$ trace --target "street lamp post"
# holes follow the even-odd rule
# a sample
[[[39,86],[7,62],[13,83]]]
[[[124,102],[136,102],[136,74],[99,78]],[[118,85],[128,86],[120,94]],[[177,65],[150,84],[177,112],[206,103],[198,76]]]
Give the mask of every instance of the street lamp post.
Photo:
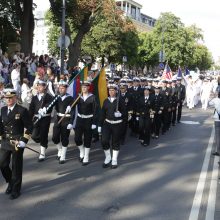
[[[61,52],[61,72],[59,73],[63,74],[64,72],[64,63],[65,47],[65,15],[66,5],[65,0],[63,0],[62,13],[62,37]]]

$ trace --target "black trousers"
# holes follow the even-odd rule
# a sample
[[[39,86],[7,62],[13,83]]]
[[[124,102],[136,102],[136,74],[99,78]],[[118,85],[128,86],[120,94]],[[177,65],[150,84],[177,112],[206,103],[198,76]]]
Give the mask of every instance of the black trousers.
[[[136,116],[137,118],[136,114],[133,114],[131,119],[129,123],[129,126],[133,134],[137,134],[138,132],[139,125],[139,121],[136,120]]]
[[[150,117],[140,117],[139,122],[139,129],[140,139],[144,141],[144,144],[148,144],[149,146],[150,142],[151,128],[151,121]]]
[[[24,149],[20,148],[18,148],[18,151],[13,151],[2,149],[0,149],[0,167],[2,174],[6,181],[6,182],[10,184],[12,189],[12,192],[16,192],[19,193],[21,189],[22,180],[23,162],[23,155]],[[12,157],[12,163],[11,161],[12,167],[12,168],[9,167],[10,163]]]
[[[173,126],[176,122],[176,117],[177,107],[175,106],[176,107],[172,107],[172,112],[171,110],[172,117],[172,121],[171,119]]]
[[[91,128],[93,120],[92,118],[83,118],[77,117],[76,125],[75,130],[75,142],[77,146],[79,146],[83,144],[83,141],[84,143],[84,147],[89,148],[91,147],[92,135],[92,130]],[[84,142],[83,140],[83,135],[84,136]]]
[[[169,128],[169,116],[168,109],[164,109],[162,115],[162,133],[165,133]]]
[[[120,140],[123,142],[124,142],[126,137],[128,124],[128,123],[127,119],[126,121],[123,121],[122,124],[121,136]]]
[[[161,125],[161,119],[162,115],[160,114],[155,114],[154,116],[154,120],[153,127],[154,125],[153,130],[154,132],[153,133],[157,136],[159,136]]]
[[[180,122],[182,114],[182,102],[180,102],[177,110],[177,122]]]
[[[57,144],[61,142],[62,146],[67,147],[69,143],[69,139],[70,131],[71,130],[67,129],[67,124],[64,124],[58,125],[57,121],[56,123],[55,121],[53,129],[53,133],[52,140],[54,144]]]
[[[110,149],[110,142],[112,139],[112,149],[117,151],[120,150],[120,143],[121,133],[123,126],[123,124],[121,123],[115,124],[111,124],[107,122],[104,122],[102,129],[102,139],[101,141],[103,149],[106,150]]]
[[[48,148],[48,136],[50,125],[51,117],[49,116],[44,118],[43,118],[39,120],[39,122],[35,125],[34,126],[32,134],[32,138],[36,143],[40,143],[40,145],[46,148]]]

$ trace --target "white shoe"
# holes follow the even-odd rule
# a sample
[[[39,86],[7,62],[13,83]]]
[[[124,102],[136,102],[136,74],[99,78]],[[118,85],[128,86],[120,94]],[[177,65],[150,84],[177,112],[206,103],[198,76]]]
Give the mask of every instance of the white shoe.
[[[110,166],[111,160],[111,153],[109,148],[108,150],[104,150],[105,156],[105,160],[103,164],[103,168],[108,168]]]
[[[59,160],[61,156],[62,151],[62,147],[60,143],[58,144],[57,145],[58,152],[57,155],[57,159]]]
[[[85,148],[85,152],[83,162],[82,166],[83,165],[84,166],[89,164],[89,158],[90,148]]]
[[[38,161],[41,162],[45,160],[46,156],[45,157],[46,149],[46,148],[41,146],[41,151]]]
[[[113,169],[117,168],[118,164],[117,165],[117,160],[119,152],[120,151],[113,150],[112,160],[112,164],[111,168]]]
[[[80,162],[82,162],[85,154],[85,149],[83,145],[79,145],[81,146],[78,146],[78,148],[80,152],[80,159],[79,157]]]
[[[61,155],[59,163],[61,164],[65,163],[66,157],[67,147],[62,146]]]

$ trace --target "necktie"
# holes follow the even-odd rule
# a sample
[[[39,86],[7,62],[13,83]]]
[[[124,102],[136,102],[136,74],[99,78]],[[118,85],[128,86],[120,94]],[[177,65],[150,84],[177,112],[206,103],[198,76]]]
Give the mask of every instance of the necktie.
[[[11,112],[11,109],[8,109],[8,114],[7,114],[8,116]]]

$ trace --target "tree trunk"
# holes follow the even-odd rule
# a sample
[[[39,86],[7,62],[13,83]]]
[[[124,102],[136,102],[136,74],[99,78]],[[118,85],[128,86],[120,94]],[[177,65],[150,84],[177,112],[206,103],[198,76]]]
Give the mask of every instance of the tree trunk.
[[[33,6],[33,0],[23,0],[23,8],[21,16],[21,52],[22,52],[26,55],[31,54],[32,52],[33,41],[34,23]]]
[[[70,44],[69,49],[69,67],[72,67],[77,66],[79,57],[80,57],[81,53],[81,45],[83,38],[85,34],[85,33],[82,32],[84,31],[79,30],[74,40],[74,43]]]
[[[81,25],[75,38],[74,37],[74,41],[72,44],[72,39],[69,48],[69,61],[68,63],[69,67],[73,67],[78,65],[78,59],[80,58],[81,52],[81,46],[84,36],[90,31],[92,24],[93,19],[91,19],[90,15],[86,15],[88,16],[85,16],[83,21]],[[68,24],[67,26],[66,24],[66,33],[70,38],[71,34],[70,29]]]

